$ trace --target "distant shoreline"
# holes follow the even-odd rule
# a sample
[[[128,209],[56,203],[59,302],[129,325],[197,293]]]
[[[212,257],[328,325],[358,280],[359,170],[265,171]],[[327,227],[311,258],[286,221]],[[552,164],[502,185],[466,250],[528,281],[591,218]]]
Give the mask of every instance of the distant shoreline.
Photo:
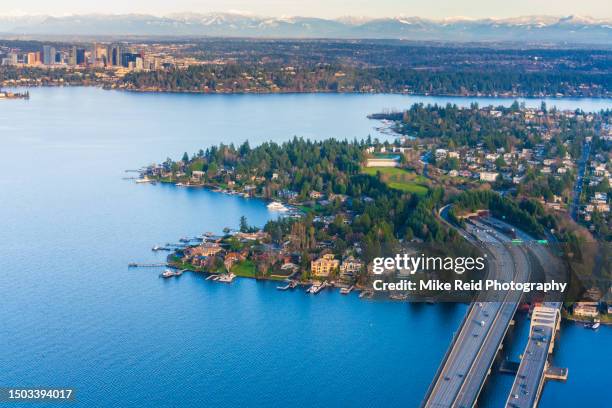
[[[240,91],[225,92],[209,91],[183,90],[157,89],[140,89],[118,88],[109,87],[102,84],[34,84],[22,85],[6,84],[1,84],[6,89],[66,88],[98,88],[107,91],[119,91],[131,93],[154,94],[218,95],[310,95],[323,94],[330,95],[334,94],[351,95],[400,95],[404,96],[440,98],[448,97],[455,98],[467,98],[514,99],[526,99],[535,100],[544,99],[567,100],[583,99],[600,100],[612,100],[612,96],[571,96],[514,94],[509,95],[491,94],[448,94],[438,93],[426,94],[407,92],[371,92],[349,91],[333,91],[321,90],[299,91],[292,90],[282,91],[254,91],[250,92]]]

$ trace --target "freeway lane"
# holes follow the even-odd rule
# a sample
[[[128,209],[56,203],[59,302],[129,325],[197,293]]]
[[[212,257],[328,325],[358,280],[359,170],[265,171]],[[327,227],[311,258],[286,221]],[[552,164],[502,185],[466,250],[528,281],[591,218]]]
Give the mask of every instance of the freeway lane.
[[[495,323],[491,327],[486,341],[473,364],[472,369],[455,401],[454,407],[470,407],[475,404],[499,349],[502,343],[522,295],[520,292],[508,292],[500,307],[500,311]],[[502,252],[506,260],[502,266],[505,270],[502,276],[507,277],[514,271],[513,277],[509,279],[519,282],[528,280],[530,267],[527,256],[522,247],[511,245],[510,238],[490,230],[489,234],[494,236],[498,240],[498,244],[493,244],[495,250]],[[475,226],[481,229],[487,229],[485,225],[474,221]]]
[[[423,405],[427,407],[448,407],[473,406],[482,387],[508,327],[520,298],[520,294],[507,294],[503,302],[476,302],[470,309],[462,327],[427,396]],[[481,224],[467,224],[466,232],[476,238],[491,255],[489,259],[490,268],[488,278],[503,281],[510,281],[518,275],[523,279],[522,274],[528,273],[529,269],[526,256],[520,249],[514,249],[505,245],[510,239],[494,232]]]
[[[506,407],[511,408],[531,408],[536,406],[542,389],[550,346],[553,340],[556,323],[555,318],[547,319],[539,317],[532,324],[527,345],[525,350],[509,396],[506,403]],[[546,302],[544,306],[555,312],[560,308],[561,304],[558,302]]]
[[[506,408],[529,408],[537,406],[543,384],[551,342],[554,342],[556,319],[546,317],[547,309],[554,311],[560,310],[562,303],[558,301],[550,301],[551,295],[547,294],[548,301],[544,302],[544,311],[534,312],[528,341],[516,376],[510,393],[506,402]],[[562,262],[551,251],[549,247],[538,243],[530,236],[521,231],[517,231],[517,236],[523,240],[529,252],[534,255],[536,261],[542,268],[547,282],[555,279],[559,281],[567,281],[566,269]],[[509,228],[508,224],[498,220],[492,220],[489,224],[502,228]]]

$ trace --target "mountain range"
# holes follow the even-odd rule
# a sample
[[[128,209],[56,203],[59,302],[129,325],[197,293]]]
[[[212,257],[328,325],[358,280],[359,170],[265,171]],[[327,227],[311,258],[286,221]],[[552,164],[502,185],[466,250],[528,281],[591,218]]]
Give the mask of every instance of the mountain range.
[[[335,19],[304,17],[268,17],[235,13],[179,13],[161,17],[141,14],[107,15],[97,14],[62,16],[0,16],[0,33],[12,35],[95,36],[211,36],[277,38],[331,38],[398,39],[426,41],[451,41],[456,42],[489,41],[539,42],[612,44],[612,19],[598,19],[576,16],[559,17],[545,16],[530,16],[501,19],[479,19],[453,18],[434,20],[417,17],[372,18],[356,17],[346,17]]]

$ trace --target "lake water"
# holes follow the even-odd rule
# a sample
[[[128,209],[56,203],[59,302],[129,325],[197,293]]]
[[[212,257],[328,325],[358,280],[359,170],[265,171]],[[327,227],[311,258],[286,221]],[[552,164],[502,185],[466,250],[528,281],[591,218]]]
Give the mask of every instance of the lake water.
[[[417,406],[421,399],[465,311],[465,305],[410,305],[403,303],[365,301],[329,291],[311,297],[301,292],[277,292],[274,283],[240,279],[230,285],[214,284],[190,273],[169,281],[157,278],[158,269],[127,269],[128,262],[162,260],[165,254],[153,254],[150,247],[208,231],[220,232],[224,226],[236,227],[241,214],[256,226],[275,216],[259,201],[170,186],[135,185],[124,171],[220,143],[283,141],[296,135],[313,138],[364,138],[377,133],[365,115],[385,109],[402,109],[417,101],[444,103],[510,104],[513,100],[414,97],[395,95],[181,95],[122,93],[90,88],[47,88],[31,90],[31,100],[0,101],[0,243],[3,263],[0,275],[0,386],[52,386],[77,388],[77,406],[182,406]],[[566,323],[555,351],[554,363],[571,369],[568,383],[547,383],[540,407],[567,405],[601,406],[606,399],[612,330],[604,327],[594,332]],[[507,395],[513,378],[495,374],[485,390],[482,406],[500,406]],[[548,106],[594,110],[612,106],[610,100],[548,100]],[[507,350],[516,357],[525,346],[527,323],[518,326]],[[530,105],[539,106],[540,100],[527,100]]]

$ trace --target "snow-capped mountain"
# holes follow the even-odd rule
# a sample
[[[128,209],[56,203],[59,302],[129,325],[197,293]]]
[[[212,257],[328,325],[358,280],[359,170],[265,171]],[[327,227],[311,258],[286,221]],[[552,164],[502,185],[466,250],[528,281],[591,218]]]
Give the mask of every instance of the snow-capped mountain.
[[[268,17],[245,13],[227,12],[223,13],[179,13],[161,17],[142,14],[108,15],[97,14],[65,16],[0,16],[0,32],[8,34],[41,35],[105,35],[120,36],[125,35],[154,36],[210,36],[286,38],[366,38],[453,41],[538,41],[555,42],[612,44],[612,20],[578,16],[557,17],[547,16],[528,16],[500,19],[473,19],[458,17],[435,20],[416,17],[401,16],[392,18],[345,17],[333,20],[309,17]]]

